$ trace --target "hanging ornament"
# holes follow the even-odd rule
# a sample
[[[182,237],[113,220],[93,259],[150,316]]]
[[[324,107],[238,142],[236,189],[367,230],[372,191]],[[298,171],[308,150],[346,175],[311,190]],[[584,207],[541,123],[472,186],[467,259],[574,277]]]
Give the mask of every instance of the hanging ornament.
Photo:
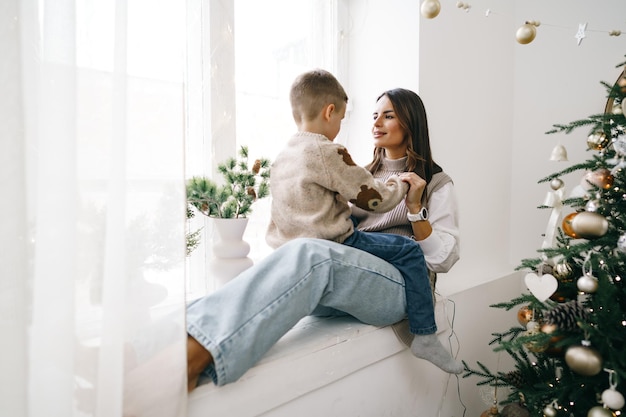
[[[614,178],[610,171],[606,168],[602,168],[597,170],[586,173],[583,177],[581,181],[580,185],[588,191],[592,189],[594,186],[598,188],[607,190],[610,189],[613,184]]]
[[[587,293],[596,293],[598,286],[598,279],[589,273],[587,273],[581,277],[577,281],[577,288],[581,291]]]
[[[598,374],[602,369],[602,365],[603,361],[601,356],[598,351],[591,347],[589,341],[583,340],[581,345],[573,345],[568,348],[565,354],[565,360],[570,369],[576,373],[585,376],[593,376]]]
[[[597,200],[590,200],[586,203],[585,207],[585,211],[590,212],[597,212],[597,211],[600,206],[600,202]]]
[[[549,298],[556,290],[558,286],[558,282],[555,277],[549,274],[544,274],[539,276],[535,273],[530,272],[525,277],[525,283],[527,287],[533,296],[538,300],[542,302]]]
[[[576,212],[572,212],[567,215],[563,218],[562,225],[562,229],[565,234],[575,239],[579,237],[574,231],[572,227],[572,222],[575,217],[580,213]]]
[[[422,15],[426,18],[430,19],[434,18],[440,13],[441,7],[439,0],[424,0],[421,6],[420,10]]]
[[[615,417],[615,414],[608,409],[601,406],[594,406],[588,411],[587,416],[588,417]]]
[[[626,234],[622,234],[618,239],[617,244],[617,250],[622,253],[626,254]]]
[[[545,351],[547,345],[536,340],[531,340],[523,344],[531,352],[537,353]],[[538,323],[532,321],[527,324],[527,329],[524,333],[525,336],[534,336],[541,333]]]
[[[571,265],[567,261],[563,260],[555,265],[553,269],[553,275],[561,282],[569,282],[573,281],[573,270]]]
[[[593,270],[592,266],[591,259],[592,252],[588,252],[583,263],[582,268],[583,276],[577,280],[577,288],[581,291],[587,294],[596,293],[598,286],[598,280],[593,274]]]
[[[567,152],[566,148],[563,145],[559,144],[554,147],[553,149],[550,157],[550,161],[568,161]]]
[[[518,43],[523,44],[528,44],[534,40],[536,36],[537,30],[536,32],[536,27],[541,23],[532,21],[527,21],[517,30],[516,35],[516,39]]]
[[[544,407],[543,412],[544,417],[556,417],[558,414],[555,406],[555,402],[552,402],[554,403],[547,405],[548,406]]]
[[[520,325],[521,325],[526,328],[528,323],[533,320],[533,315],[534,317],[533,311],[528,307],[530,306],[523,306],[518,310],[517,315],[517,319]]]
[[[500,413],[502,417],[530,417],[530,412],[526,407],[519,403],[510,403],[503,407]]]
[[[606,148],[609,144],[610,140],[604,132],[600,131],[592,134],[588,136],[587,143],[589,149],[594,150],[602,150]]]
[[[548,356],[554,357],[559,356],[563,356],[563,347],[555,345],[565,337],[562,335],[553,335],[549,340],[547,345],[545,346],[544,353]],[[550,335],[558,330],[558,327],[554,324],[544,323],[540,329],[542,333]]]
[[[614,388],[610,388],[602,392],[601,398],[604,405],[609,408],[613,410],[621,410],[625,404],[625,400],[623,395],[618,391]]]
[[[555,191],[559,190],[560,189],[564,186],[564,182],[559,178],[555,178],[550,181],[550,188]]]
[[[611,369],[606,370],[609,374],[609,388],[604,391],[601,396],[601,399],[605,407],[607,407],[613,410],[620,410],[624,407],[625,403],[624,397],[621,393],[616,390],[617,384],[615,373],[615,371]]]
[[[587,27],[587,23],[582,23],[580,24],[579,24],[577,33],[576,33],[575,37],[577,40],[577,44],[580,45],[582,41],[586,36],[585,32]]]
[[[594,239],[605,235],[608,230],[608,220],[603,215],[593,212],[584,211],[579,213],[571,219],[570,224],[573,233],[578,237],[586,239]]]

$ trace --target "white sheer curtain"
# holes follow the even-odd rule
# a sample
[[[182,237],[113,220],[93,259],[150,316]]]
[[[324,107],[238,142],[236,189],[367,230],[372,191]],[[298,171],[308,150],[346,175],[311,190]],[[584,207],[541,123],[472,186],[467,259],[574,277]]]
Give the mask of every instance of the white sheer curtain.
[[[0,242],[0,415],[13,417],[128,416],[176,417],[186,415],[185,302],[184,290],[185,230],[183,89],[185,2],[174,0],[3,0],[0,4]]]

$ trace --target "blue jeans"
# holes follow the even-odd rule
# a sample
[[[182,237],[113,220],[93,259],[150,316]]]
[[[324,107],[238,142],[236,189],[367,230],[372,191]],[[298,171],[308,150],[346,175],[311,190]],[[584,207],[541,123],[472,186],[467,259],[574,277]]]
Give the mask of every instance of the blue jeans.
[[[215,362],[204,372],[211,377],[216,385],[223,385],[237,380],[265,354],[274,344],[302,318],[310,314],[325,315],[341,312],[346,313],[367,324],[382,326],[395,323],[407,317],[403,276],[390,264],[370,254],[338,243],[317,239],[295,239],[281,246],[265,258],[213,293],[190,303],[187,309],[187,332],[210,352]]]
[[[414,334],[433,334],[437,331],[434,312],[434,304],[428,270],[426,266],[423,253],[418,243],[407,237],[395,234],[367,232],[355,230],[353,234],[345,240],[344,244],[370,253],[387,261],[397,268],[404,277],[409,328],[410,332]]]

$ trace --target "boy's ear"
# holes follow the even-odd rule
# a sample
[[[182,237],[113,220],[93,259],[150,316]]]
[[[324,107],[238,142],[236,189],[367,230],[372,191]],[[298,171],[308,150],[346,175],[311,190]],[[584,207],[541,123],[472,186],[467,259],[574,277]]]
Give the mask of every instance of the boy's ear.
[[[330,120],[332,114],[336,109],[335,105],[332,103],[330,104],[328,104],[323,110],[323,118],[328,121],[329,120]]]

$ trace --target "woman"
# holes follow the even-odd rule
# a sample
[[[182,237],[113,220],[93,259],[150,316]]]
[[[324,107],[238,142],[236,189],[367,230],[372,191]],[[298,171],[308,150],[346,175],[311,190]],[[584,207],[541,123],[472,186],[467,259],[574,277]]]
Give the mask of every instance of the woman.
[[[406,305],[403,279],[399,272],[388,263],[367,253],[330,241],[314,239],[296,239],[283,245],[219,290],[190,304],[187,310],[188,334],[188,367],[189,389],[194,389],[202,372],[210,376],[215,384],[222,385],[236,381],[266,353],[273,345],[303,317],[310,315],[350,314],[362,322],[379,326],[397,323],[406,318]],[[416,172],[419,178],[412,177],[406,199],[391,212],[374,216],[355,210],[354,214],[360,221],[358,229],[402,234],[413,237],[422,247],[427,265],[432,272],[447,272],[458,259],[459,249],[456,203],[452,182],[432,160],[425,109],[418,95],[408,90],[396,89],[383,93],[377,100],[372,131],[375,141],[374,160],[367,166],[377,178],[383,178],[409,171]]]

